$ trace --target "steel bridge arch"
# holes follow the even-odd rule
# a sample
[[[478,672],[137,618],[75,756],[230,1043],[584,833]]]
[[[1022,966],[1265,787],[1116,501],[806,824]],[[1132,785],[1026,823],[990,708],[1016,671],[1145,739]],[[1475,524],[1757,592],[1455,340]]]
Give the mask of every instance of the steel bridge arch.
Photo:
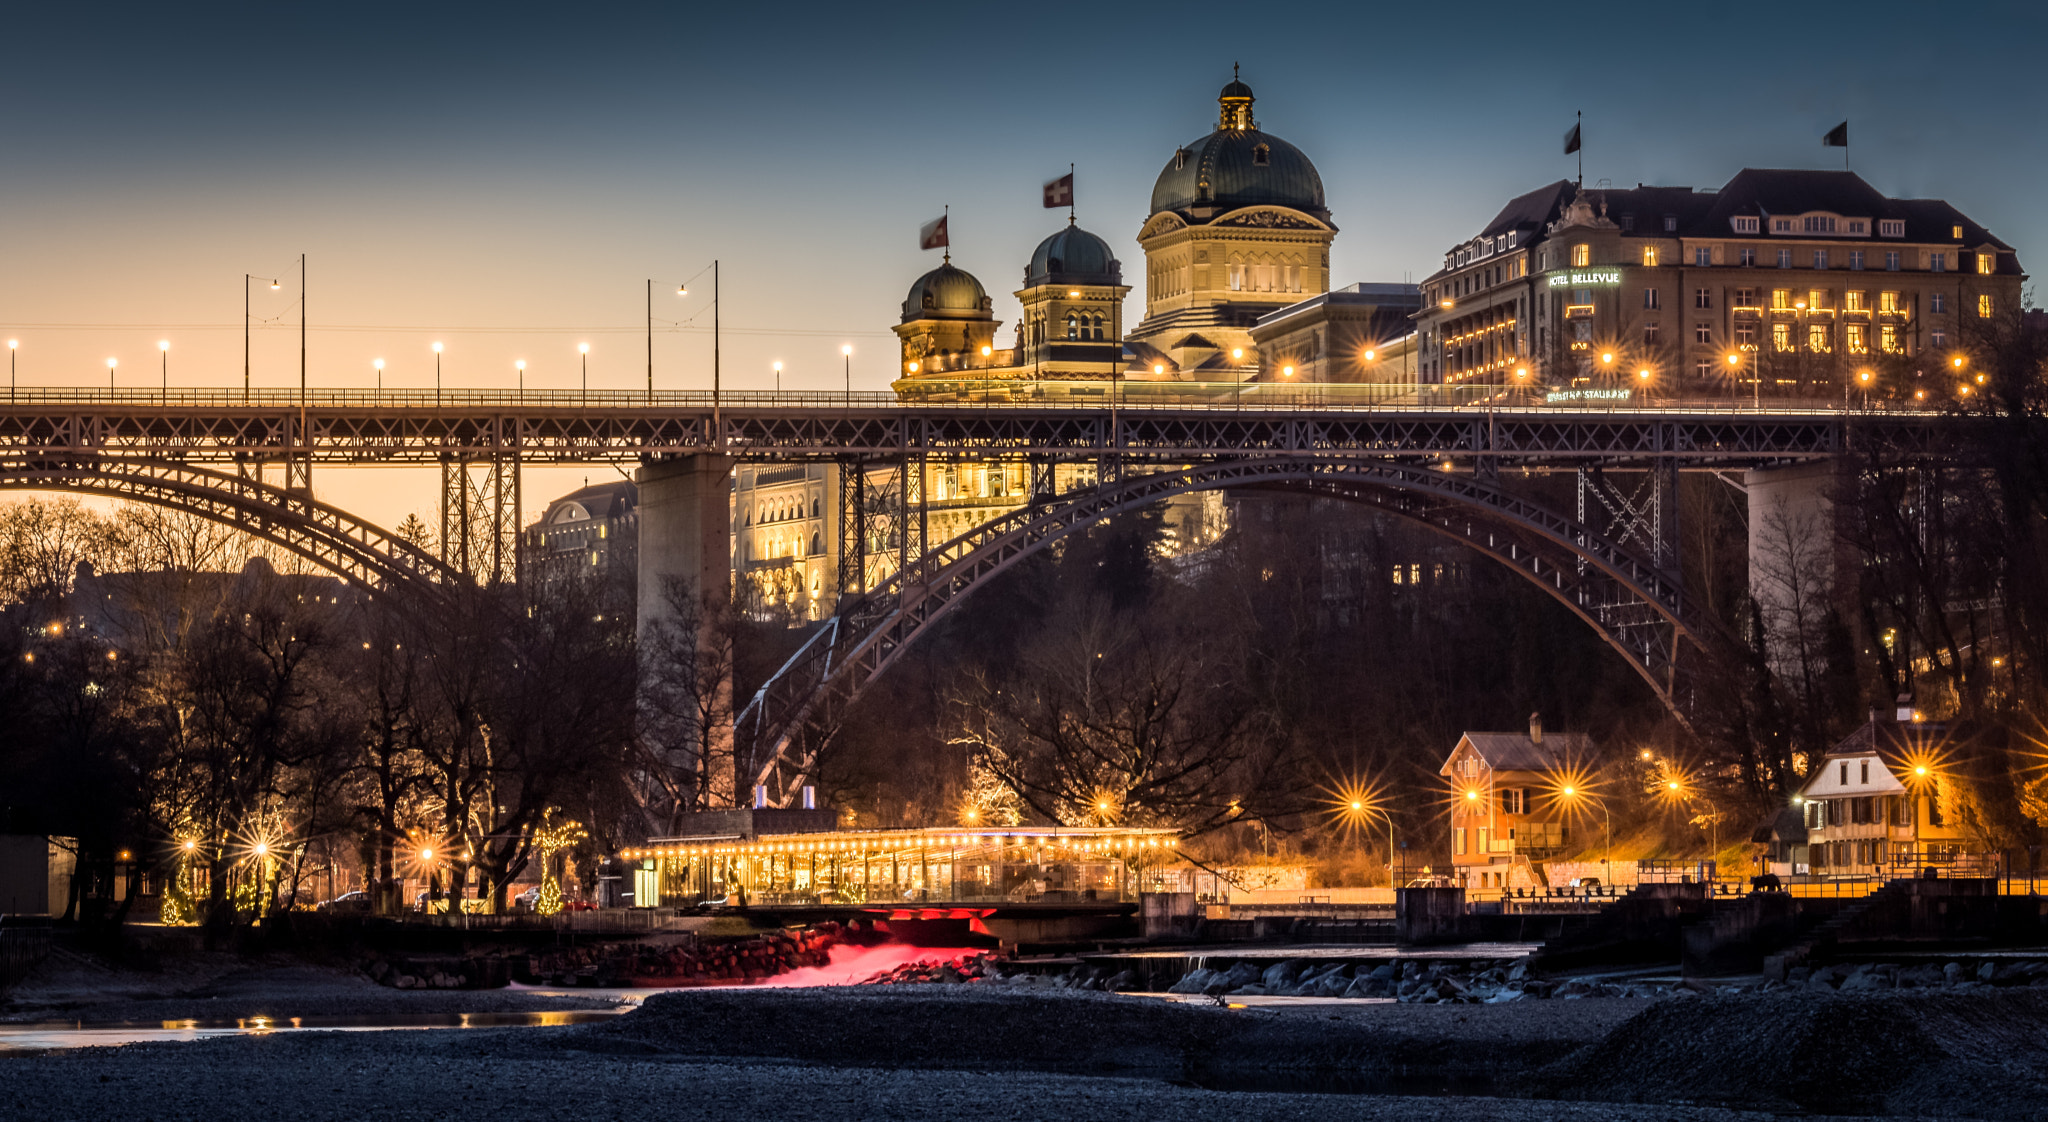
[[[1562,603],[1618,651],[1682,721],[1687,721],[1696,697],[1695,674],[1722,640],[1718,627],[1697,612],[1679,576],[1592,529],[1474,473],[1447,471],[1442,464],[1412,460],[1298,457],[1263,457],[1216,462],[1138,475],[1038,501],[939,545],[834,616],[759,689],[735,719],[736,747],[775,806],[788,806],[850,703],[934,623],[973,591],[1027,556],[1090,524],[1173,496],[1226,487],[1280,489],[1360,502],[1438,531],[1509,566]]]
[[[117,457],[78,459],[0,458],[0,491],[50,491],[104,495],[191,513],[267,541],[342,578],[376,590],[422,596],[438,604],[459,575],[429,553],[398,536],[310,496],[240,475],[206,469],[171,460]]]

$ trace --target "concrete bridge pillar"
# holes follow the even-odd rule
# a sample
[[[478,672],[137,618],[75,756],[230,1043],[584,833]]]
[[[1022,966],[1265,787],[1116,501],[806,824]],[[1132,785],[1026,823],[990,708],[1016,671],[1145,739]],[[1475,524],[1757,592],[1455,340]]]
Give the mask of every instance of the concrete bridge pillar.
[[[732,457],[707,453],[648,460],[634,474],[639,493],[638,514],[637,633],[643,660],[653,648],[654,624],[675,614],[665,586],[669,577],[682,577],[695,591],[701,604],[727,604],[731,596],[731,503]],[[714,804],[735,805],[741,788],[733,752],[730,643],[722,643],[712,629],[724,626],[725,617],[700,611],[694,624],[699,628],[700,673],[691,681],[668,683],[669,688],[697,692],[709,688],[714,696],[691,699],[709,713],[718,715],[705,743],[690,746],[717,774],[709,793]]]
[[[1841,534],[1836,502],[1842,469],[1838,461],[1830,460],[1777,468],[1748,470],[1744,475],[1748,512],[1748,562],[1750,591],[1763,616],[1768,654],[1780,673],[1804,663],[1808,669],[1817,669],[1830,609],[1853,627],[1854,613],[1844,609],[1842,598],[1854,594],[1851,559]]]

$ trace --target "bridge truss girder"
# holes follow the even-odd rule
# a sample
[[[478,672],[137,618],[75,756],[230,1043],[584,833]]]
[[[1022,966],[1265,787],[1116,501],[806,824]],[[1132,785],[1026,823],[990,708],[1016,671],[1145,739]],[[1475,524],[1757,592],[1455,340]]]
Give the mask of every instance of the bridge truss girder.
[[[916,557],[866,595],[854,597],[758,691],[736,720],[737,747],[777,806],[794,797],[849,706],[936,619],[1015,562],[1074,531],[1114,514],[1185,493],[1222,488],[1281,488],[1365,503],[1446,534],[1513,568],[1572,610],[1626,658],[1682,720],[1699,694],[1694,679],[1709,646],[1722,641],[1711,623],[1697,616],[1676,569],[1676,517],[1658,525],[1671,536],[1648,556],[1536,501],[1504,490],[1486,474],[1443,470],[1444,465],[1411,459],[1263,457],[1136,474],[1083,491],[1043,498]],[[1661,551],[1673,561],[1668,567],[1650,559]]]
[[[313,500],[307,491],[271,485],[249,474],[216,471],[175,461],[116,457],[86,459],[0,457],[0,489],[15,491],[52,491],[96,494],[165,507],[195,514],[271,543],[349,581],[380,591],[401,592],[438,601],[454,574],[427,550],[339,509]]]

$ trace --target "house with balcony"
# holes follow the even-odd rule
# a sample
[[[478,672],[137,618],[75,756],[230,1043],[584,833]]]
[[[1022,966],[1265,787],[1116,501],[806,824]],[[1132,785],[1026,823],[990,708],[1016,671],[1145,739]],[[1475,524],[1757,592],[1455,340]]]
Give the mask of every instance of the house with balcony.
[[[1450,787],[1450,851],[1453,877],[1467,892],[1499,892],[1547,887],[1540,863],[1558,855],[1572,844],[1569,820],[1573,806],[1563,778],[1594,757],[1594,744],[1584,733],[1545,733],[1539,714],[1531,714],[1528,732],[1464,732],[1440,770]]]
[[[1907,876],[1931,865],[1955,872],[1974,872],[1967,836],[1961,827],[1958,798],[1967,779],[1954,728],[1942,723],[1919,720],[1908,702],[1903,702],[1895,720],[1877,714],[1829,750],[1795,797],[1804,814],[1811,871],[1818,876]]]

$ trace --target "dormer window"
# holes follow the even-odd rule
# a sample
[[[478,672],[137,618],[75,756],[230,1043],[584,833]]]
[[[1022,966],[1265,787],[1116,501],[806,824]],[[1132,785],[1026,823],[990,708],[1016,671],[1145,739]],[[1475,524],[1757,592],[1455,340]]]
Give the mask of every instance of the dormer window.
[[[1676,215],[1665,215],[1663,227],[1665,232],[1675,232],[1678,227],[1678,221]]]
[[[1952,239],[1960,241],[1964,237],[1963,227],[1960,225],[1954,225],[1952,228]]]
[[[1590,247],[1586,244],[1575,244],[1571,250],[1571,266],[1582,268],[1590,265]]]
[[[1794,219],[1781,217],[1772,219],[1772,233],[1795,233],[1797,225]]]
[[[1739,234],[1755,234],[1759,232],[1759,219],[1755,216],[1736,216],[1732,218],[1732,231]]]
[[[1883,237],[1904,237],[1904,220],[1879,220],[1879,234]]]
[[[1185,169],[1189,153],[1186,148],[1177,148],[1173,157],[1172,165],[1175,170]]]
[[[1624,231],[1633,232],[1635,225],[1635,217],[1633,213],[1625,213],[1620,216],[1620,228]]]
[[[1270,166],[1270,146],[1261,143],[1253,148],[1253,162],[1255,166]]]
[[[1832,234],[1836,232],[1837,222],[1833,216],[1806,216],[1803,221],[1804,232],[1809,233]]]

